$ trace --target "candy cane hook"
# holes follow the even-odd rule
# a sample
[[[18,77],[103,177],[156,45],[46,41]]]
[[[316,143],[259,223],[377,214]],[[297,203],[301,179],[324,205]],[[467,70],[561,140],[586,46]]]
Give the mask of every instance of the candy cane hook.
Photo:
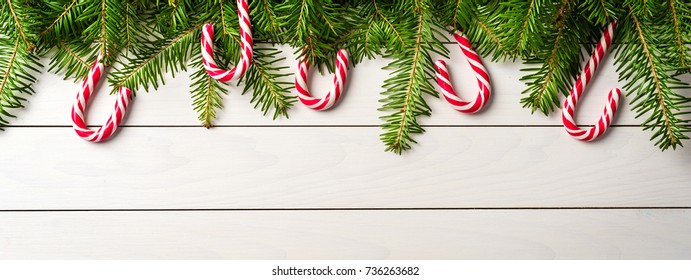
[[[131,90],[125,87],[120,87],[119,92],[112,115],[107,119],[105,124],[96,130],[89,129],[86,124],[85,118],[86,116],[85,111],[90,98],[94,92],[94,88],[97,86],[104,71],[104,65],[102,61],[102,55],[99,53],[97,60],[93,64],[87,77],[82,84],[73,105],[71,115],[74,129],[79,136],[84,139],[91,142],[99,142],[104,141],[111,137],[121,123],[125,115],[131,96]]]
[[[347,79],[347,74],[349,66],[349,59],[348,52],[343,49],[338,51],[335,64],[336,64],[336,70],[333,83],[333,88],[326,94],[324,98],[316,98],[311,96],[307,84],[307,73],[309,69],[309,65],[304,61],[300,61],[298,65],[298,72],[295,76],[295,84],[300,102],[312,109],[321,111],[329,109],[339,100],[342,93],[344,85]]]
[[[596,48],[593,52],[589,60],[586,64],[581,75],[577,79],[572,89],[563,106],[562,115],[563,124],[567,132],[576,139],[584,141],[591,141],[601,136],[609,127],[613,119],[617,109],[621,93],[619,88],[612,89],[608,94],[607,102],[602,115],[595,126],[588,129],[582,129],[576,125],[574,117],[576,106],[580,98],[605,54],[612,41],[615,27],[617,21],[612,21],[605,30]]]
[[[456,31],[453,36],[456,40],[468,62],[473,70],[478,84],[479,90],[475,99],[471,101],[466,101],[460,98],[452,86],[445,60],[436,60],[435,67],[437,71],[436,76],[437,82],[441,89],[442,94],[446,101],[456,110],[463,113],[475,113],[481,111],[487,103],[491,94],[491,85],[489,75],[480,58],[473,49],[467,37]]]
[[[214,31],[212,23],[203,25],[201,40],[201,49],[203,65],[210,76],[222,82],[227,82],[231,80],[236,80],[243,76],[252,61],[252,53],[253,45],[252,32],[248,8],[247,0],[237,0],[238,14],[241,42],[241,56],[240,60],[236,66],[229,70],[224,70],[219,68],[214,59]]]

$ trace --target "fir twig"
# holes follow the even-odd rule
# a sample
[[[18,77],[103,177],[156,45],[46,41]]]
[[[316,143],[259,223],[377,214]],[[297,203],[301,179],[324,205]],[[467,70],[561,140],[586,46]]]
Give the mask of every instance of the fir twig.
[[[273,110],[273,120],[282,115],[288,118],[288,111],[292,106],[295,101],[295,96],[288,96],[294,84],[284,80],[292,74],[287,72],[288,66],[275,66],[286,58],[276,58],[281,52],[271,47],[262,48],[260,47],[254,47],[254,58],[252,64],[243,78],[245,85],[243,94],[252,91],[252,96],[251,103],[253,103],[255,108],[260,107],[265,115]]]
[[[14,117],[10,110],[24,107],[23,103],[26,101],[26,96],[34,94],[33,85],[36,81],[35,74],[40,71],[41,65],[38,61],[38,57],[25,49],[23,40],[19,37],[9,38],[0,34],[0,126],[4,126],[8,124],[7,120],[3,117]]]
[[[677,145],[682,146],[681,140],[689,138],[685,133],[689,132],[690,128],[684,125],[687,121],[679,118],[689,106],[690,99],[679,94],[673,90],[687,86],[668,74],[659,52],[658,33],[652,28],[650,22],[643,23],[641,16],[637,11],[643,11],[643,17],[649,8],[635,10],[629,7],[629,14],[625,21],[620,26],[619,33],[628,44],[622,44],[617,48],[616,61],[620,75],[620,80],[628,80],[624,87],[634,98],[630,103],[634,104],[633,108],[637,113],[637,117],[648,115],[647,119],[643,122],[644,130],[650,130],[654,132],[651,140],[657,139],[656,143],[663,151],[671,147],[675,149]]]
[[[394,69],[393,73],[384,83],[385,90],[382,94],[386,97],[379,102],[384,103],[380,110],[395,112],[380,118],[386,122],[382,126],[384,131],[381,135],[381,140],[386,144],[386,151],[392,151],[399,154],[411,148],[411,143],[416,143],[411,134],[421,133],[425,131],[416,119],[420,116],[427,116],[431,115],[431,110],[424,100],[423,95],[427,94],[437,97],[438,95],[430,82],[434,73],[430,52],[438,53],[447,56],[447,51],[435,36],[435,31],[432,27],[433,21],[427,10],[427,3],[422,1],[416,1],[414,9],[411,13],[401,15],[414,19],[411,23],[415,31],[410,35],[414,40],[409,44],[410,48],[396,55],[394,61],[387,65],[386,69]]]
[[[222,101],[223,97],[221,94],[227,95],[228,91],[227,87],[222,83],[208,75],[201,61],[201,53],[199,50],[192,59],[193,62],[190,66],[198,69],[191,75],[192,82],[191,89],[194,110],[197,112],[198,118],[201,122],[202,126],[209,128],[213,126],[213,122],[216,117],[216,109],[222,109]]]
[[[661,21],[664,29],[667,26],[673,26],[672,33],[667,30],[661,30],[662,42],[672,42],[664,45],[662,49],[663,56],[669,58],[669,65],[676,67],[677,73],[687,73],[691,71],[691,3],[685,1],[673,0],[669,0],[668,6],[669,10],[664,15]]]
[[[199,23],[179,32],[172,38],[162,38],[158,39],[148,47],[137,53],[134,57],[123,62],[123,67],[115,71],[109,79],[114,92],[120,87],[127,87],[135,91],[141,87],[147,92],[150,86],[157,90],[160,83],[165,83],[164,77],[164,73],[170,73],[174,77],[177,72],[181,70],[186,70],[186,64],[191,54],[191,49],[199,47],[200,30],[204,23],[201,20]]]
[[[531,72],[520,79],[527,83],[528,88],[522,92],[529,95],[521,99],[523,106],[528,108],[533,112],[540,110],[543,114],[547,115],[560,105],[559,96],[568,95],[573,80],[578,76],[582,57],[581,42],[590,40],[587,26],[583,26],[582,19],[573,9],[569,0],[564,0],[560,5],[549,9],[554,23],[543,36],[542,41],[550,48],[544,48],[536,51],[534,56],[525,60],[526,64],[532,65],[538,64],[522,70]]]

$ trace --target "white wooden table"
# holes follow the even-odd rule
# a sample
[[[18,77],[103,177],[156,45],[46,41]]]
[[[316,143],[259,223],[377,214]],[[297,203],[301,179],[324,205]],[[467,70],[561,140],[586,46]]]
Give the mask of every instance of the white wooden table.
[[[614,126],[601,141],[585,144],[572,139],[563,131],[558,112],[549,117],[523,109],[519,102],[523,88],[519,63],[487,63],[495,88],[491,105],[483,114],[468,116],[452,111],[442,99],[427,98],[434,116],[420,119],[428,132],[416,138],[420,143],[402,156],[384,152],[380,139],[380,87],[389,72],[379,69],[389,61],[382,59],[361,63],[351,71],[346,95],[333,111],[313,112],[297,103],[287,119],[271,120],[249,104],[250,97],[233,86],[213,129],[200,128],[192,108],[187,74],[178,75],[155,92],[138,91],[123,129],[112,141],[96,145],[77,138],[70,126],[69,112],[78,85],[52,74],[42,73],[34,96],[8,129],[0,134],[0,258],[87,258],[91,259],[116,258],[330,259],[585,258],[691,258],[691,148],[661,152],[648,140],[652,133],[642,132],[625,98]],[[604,64],[579,108],[578,119],[581,124],[591,124],[599,117],[607,91],[618,83],[612,58]],[[469,68],[456,47],[451,44],[454,82],[465,97],[477,90]],[[105,88],[96,96],[89,111],[89,124],[101,125],[114,101]],[[312,91],[323,95],[332,76],[313,77]]]

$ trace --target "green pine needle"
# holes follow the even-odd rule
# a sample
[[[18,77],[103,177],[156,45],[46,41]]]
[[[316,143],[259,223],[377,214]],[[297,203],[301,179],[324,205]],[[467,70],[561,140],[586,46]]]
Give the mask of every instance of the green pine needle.
[[[243,94],[252,91],[252,96],[251,103],[253,103],[255,108],[261,107],[262,112],[266,115],[273,111],[273,120],[280,116],[288,117],[288,111],[292,106],[295,101],[295,97],[288,95],[293,87],[293,83],[285,80],[293,74],[288,72],[288,66],[275,66],[286,58],[279,56],[281,52],[272,47],[256,47],[255,45],[253,62],[242,79],[245,83]]]
[[[193,49],[199,49],[199,39],[201,35],[201,27],[205,23],[201,22],[178,32],[172,37],[159,38],[149,46],[134,54],[134,57],[125,59],[122,63],[123,67],[114,71],[109,80],[112,86],[113,93],[120,87],[126,87],[136,92],[137,89],[142,88],[146,91],[151,87],[156,90],[160,84],[165,84],[164,73],[170,73],[174,77],[177,72],[186,70],[186,65],[191,55]]]
[[[280,15],[278,19],[284,31],[281,37],[285,39],[288,44],[297,48],[298,57],[311,65],[319,66],[326,65],[331,72],[334,69],[333,56],[336,52],[333,43],[340,39],[340,35],[345,34],[345,21],[336,20],[342,17],[338,6],[329,0],[288,0],[281,3],[276,6],[276,14]]]
[[[192,80],[191,91],[193,102],[193,107],[197,114],[198,118],[201,122],[202,126],[209,128],[213,126],[213,122],[217,115],[216,111],[222,109],[222,101],[223,97],[221,94],[226,95],[228,94],[228,90],[225,84],[222,83],[208,75],[202,63],[201,53],[199,50],[192,59],[193,62],[190,66],[198,69],[191,75]]]
[[[581,69],[580,65],[582,60],[581,43],[591,40],[588,30],[596,28],[582,24],[583,20],[574,10],[569,0],[565,0],[559,5],[548,8],[549,12],[553,19],[550,27],[545,29],[546,33],[538,35],[543,37],[541,40],[547,47],[536,50],[534,56],[525,60],[525,64],[532,65],[521,70],[530,72],[521,78],[529,87],[522,92],[529,95],[521,99],[523,106],[528,108],[533,112],[538,110],[547,115],[561,106],[559,97],[568,95],[573,81],[577,78]]]
[[[41,65],[37,56],[27,50],[24,42],[20,35],[12,38],[0,35],[0,126],[6,126],[8,123],[5,117],[14,117],[11,111],[12,109],[23,108],[27,96],[34,94],[33,85],[36,81],[35,75],[40,72]]]
[[[380,100],[383,104],[380,110],[394,112],[380,118],[385,122],[382,126],[384,131],[380,137],[386,146],[386,150],[399,154],[411,148],[411,143],[416,143],[412,136],[424,132],[424,128],[416,121],[419,116],[431,116],[431,110],[423,98],[425,94],[437,97],[438,95],[430,81],[433,79],[434,71],[431,53],[437,53],[448,57],[448,51],[437,38],[442,36],[438,32],[442,27],[437,26],[429,13],[428,7],[429,3],[422,0],[415,2],[413,9],[400,12],[404,18],[408,18],[409,29],[404,28],[400,30],[415,30],[412,33],[408,31],[402,36],[410,41],[405,44],[409,47],[401,52],[393,55],[395,59],[384,69],[392,69],[391,77],[384,82],[384,98]]]
[[[499,27],[498,33],[501,37],[507,47],[510,54],[515,57],[528,57],[544,45],[539,35],[546,26],[544,23],[546,19],[545,14],[540,12],[541,9],[547,0],[530,0],[526,1],[520,0],[512,1],[500,1],[499,17],[503,19]]]
[[[64,79],[68,79],[83,80],[87,76],[90,69],[97,56],[96,50],[91,43],[81,41],[67,42],[57,39],[56,42],[56,49],[51,58],[48,71],[50,72],[63,74]]]
[[[689,86],[669,74],[661,53],[660,45],[668,42],[659,42],[660,34],[651,22],[654,17],[648,13],[649,7],[643,7],[631,8],[628,16],[619,24],[618,35],[624,41],[629,43],[619,45],[616,52],[616,62],[621,80],[629,81],[623,86],[633,98],[631,102],[638,117],[644,116],[648,117],[643,121],[644,130],[654,131],[651,140],[656,140],[655,144],[664,151],[670,147],[674,149],[678,146],[682,146],[682,139],[688,139],[687,134],[691,128],[685,124],[689,121],[680,118],[689,107],[691,100],[675,91]]]
[[[663,57],[668,58],[667,64],[673,67],[677,73],[691,73],[691,3],[687,1],[674,0],[670,0],[667,5],[666,13],[664,13],[660,22],[662,26],[672,26],[672,30],[660,30],[660,41],[668,43],[662,46],[661,50]]]

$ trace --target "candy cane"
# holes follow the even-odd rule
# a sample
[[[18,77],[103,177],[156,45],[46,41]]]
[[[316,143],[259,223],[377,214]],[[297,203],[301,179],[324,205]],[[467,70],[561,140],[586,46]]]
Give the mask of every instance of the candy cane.
[[[567,132],[576,139],[584,141],[591,141],[599,137],[609,128],[617,109],[621,93],[619,88],[612,89],[608,94],[607,102],[602,115],[594,127],[587,129],[582,129],[576,125],[574,118],[574,114],[576,106],[587,85],[590,81],[597,68],[599,63],[604,56],[613,39],[614,28],[617,21],[612,21],[605,30],[596,48],[593,52],[583,71],[576,81],[572,89],[563,106],[562,115],[563,124]]]
[[[473,49],[468,39],[463,35],[456,31],[453,36],[456,40],[472,69],[475,75],[479,89],[477,96],[473,101],[465,101],[460,98],[455,91],[451,83],[445,60],[436,60],[435,67],[437,71],[436,76],[437,82],[441,89],[442,94],[446,101],[456,110],[463,113],[476,113],[483,109],[490,97],[491,93],[491,85],[489,75],[480,58]]]
[[[336,70],[333,83],[333,88],[328,92],[324,98],[316,98],[311,96],[307,84],[307,73],[309,69],[309,65],[304,61],[300,61],[298,65],[298,72],[295,76],[295,84],[300,102],[312,109],[317,110],[326,110],[330,108],[340,99],[347,77],[347,73],[349,65],[348,51],[342,49],[338,51],[336,61]]]
[[[121,123],[125,115],[131,96],[131,90],[125,87],[120,88],[116,103],[113,111],[111,115],[107,120],[105,124],[95,131],[88,128],[85,119],[86,115],[85,110],[90,98],[94,92],[94,88],[97,86],[102,74],[105,71],[100,52],[97,59],[93,64],[87,77],[77,94],[77,96],[73,105],[71,115],[73,123],[73,128],[80,137],[88,141],[95,142],[99,142],[104,141],[111,137]]]
[[[214,31],[212,23],[203,25],[201,40],[201,48],[203,64],[208,74],[215,79],[223,82],[227,82],[231,80],[236,80],[243,76],[252,61],[252,53],[253,45],[252,32],[248,8],[247,0],[237,0],[238,14],[240,30],[241,44],[241,56],[240,60],[236,66],[229,70],[224,70],[219,68],[216,63],[213,56],[214,50]]]

